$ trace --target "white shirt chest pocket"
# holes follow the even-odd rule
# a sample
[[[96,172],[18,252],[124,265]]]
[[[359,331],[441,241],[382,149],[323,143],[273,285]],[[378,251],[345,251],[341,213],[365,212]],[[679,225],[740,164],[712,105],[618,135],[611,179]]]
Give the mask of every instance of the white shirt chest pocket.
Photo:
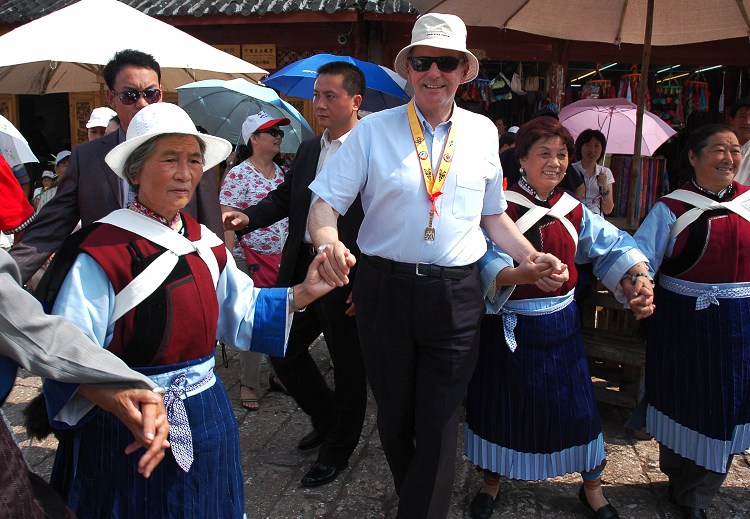
[[[465,220],[472,220],[481,216],[483,204],[485,189],[484,179],[480,177],[463,175],[457,175],[456,182],[455,193],[453,203],[453,216],[458,219]]]

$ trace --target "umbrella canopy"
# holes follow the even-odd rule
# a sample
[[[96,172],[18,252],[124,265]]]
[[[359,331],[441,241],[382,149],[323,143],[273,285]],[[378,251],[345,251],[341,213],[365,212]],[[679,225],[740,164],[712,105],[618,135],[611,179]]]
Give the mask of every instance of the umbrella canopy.
[[[616,43],[644,44],[644,27],[647,16],[647,0],[568,0],[564,2],[557,0],[474,0],[410,0],[411,4],[423,14],[430,11],[455,14],[461,17],[467,25],[494,26],[557,38]],[[652,45],[677,45],[741,37],[747,37],[750,32],[750,0],[660,0],[654,5]]]
[[[257,85],[240,78],[232,80],[205,80],[177,87],[178,104],[188,113],[195,124],[204,127],[210,134],[224,138],[233,143],[241,143],[241,127],[247,116],[255,114],[262,110],[274,118],[288,118],[292,124],[282,127],[285,132],[280,151],[294,154],[302,141],[314,136],[312,129],[301,114],[291,105],[280,98],[273,89]]]
[[[313,90],[318,68],[325,64],[336,61],[344,61],[354,64],[364,73],[367,87],[361,106],[363,111],[374,112],[405,104],[409,101],[409,97],[404,90],[381,66],[347,56],[342,56],[327,54],[319,54],[303,59],[286,66],[263,81],[265,85],[272,87],[285,95],[309,99],[313,99]]]
[[[21,26],[0,37],[0,93],[29,94],[61,93],[99,90],[104,82],[100,71],[117,51],[130,48],[152,54],[162,67],[162,87],[173,91],[176,86],[199,79],[244,77],[256,81],[265,75],[266,71],[202,42],[182,31],[115,0],[82,0],[76,3]]]
[[[599,129],[607,138],[607,146],[604,153],[633,154],[635,145],[635,133],[637,109],[637,105],[622,98],[613,99],[587,99],[575,102],[564,107],[559,114],[560,122],[572,133],[575,139],[583,131],[587,129]],[[643,156],[651,156],[655,150],[677,132],[652,112],[644,112],[641,151]]]
[[[27,141],[15,126],[9,121],[4,116],[0,115],[0,152],[12,168],[22,163],[40,162],[30,149]]]

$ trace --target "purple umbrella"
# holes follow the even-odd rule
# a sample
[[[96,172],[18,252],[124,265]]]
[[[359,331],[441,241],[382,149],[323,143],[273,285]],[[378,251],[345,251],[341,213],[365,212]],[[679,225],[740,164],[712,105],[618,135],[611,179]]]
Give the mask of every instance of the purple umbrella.
[[[627,154],[631,156],[634,152],[636,124],[637,105],[623,98],[612,99],[587,99],[575,102],[564,107],[559,114],[560,121],[571,133],[575,139],[583,131],[587,129],[598,129],[607,137],[607,144],[605,153]],[[670,138],[676,134],[675,130],[652,112],[644,112],[643,131],[641,143],[641,155],[646,156],[651,156],[655,150]]]

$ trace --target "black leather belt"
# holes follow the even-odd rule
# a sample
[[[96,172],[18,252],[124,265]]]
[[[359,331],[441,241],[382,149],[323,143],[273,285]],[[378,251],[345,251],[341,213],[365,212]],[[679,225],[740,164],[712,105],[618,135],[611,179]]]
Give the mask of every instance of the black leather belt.
[[[370,256],[362,255],[366,260],[379,269],[392,273],[407,274],[417,277],[435,277],[456,280],[460,280],[464,278],[471,272],[473,265],[448,267],[425,263],[418,263],[414,264],[395,261],[376,256]]]

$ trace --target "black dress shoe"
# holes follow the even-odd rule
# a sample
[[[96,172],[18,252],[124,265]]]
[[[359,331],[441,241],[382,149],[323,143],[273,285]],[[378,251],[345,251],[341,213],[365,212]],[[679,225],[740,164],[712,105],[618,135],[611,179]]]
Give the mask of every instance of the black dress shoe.
[[[283,386],[276,381],[277,380],[273,373],[269,373],[268,384],[269,382],[269,392],[280,392],[286,395],[289,394],[284,386]]]
[[[594,510],[589,503],[584,490],[583,484],[580,488],[579,495],[578,494],[579,499],[593,514],[596,519],[619,519],[619,515],[616,509],[608,502],[608,504],[604,506],[599,508],[598,510]]]
[[[317,461],[301,480],[301,487],[315,487],[332,482],[337,476],[340,470],[335,467],[318,462]]]
[[[682,517],[685,519],[707,519],[707,515],[704,509],[694,507],[686,506],[682,506]]]
[[[473,499],[470,506],[470,515],[471,519],[489,519],[493,514],[495,499],[490,494],[479,492]]]
[[[298,445],[298,449],[303,451],[313,449],[320,446],[323,442],[325,438],[326,434],[313,429],[311,432],[306,435],[299,441]]]

